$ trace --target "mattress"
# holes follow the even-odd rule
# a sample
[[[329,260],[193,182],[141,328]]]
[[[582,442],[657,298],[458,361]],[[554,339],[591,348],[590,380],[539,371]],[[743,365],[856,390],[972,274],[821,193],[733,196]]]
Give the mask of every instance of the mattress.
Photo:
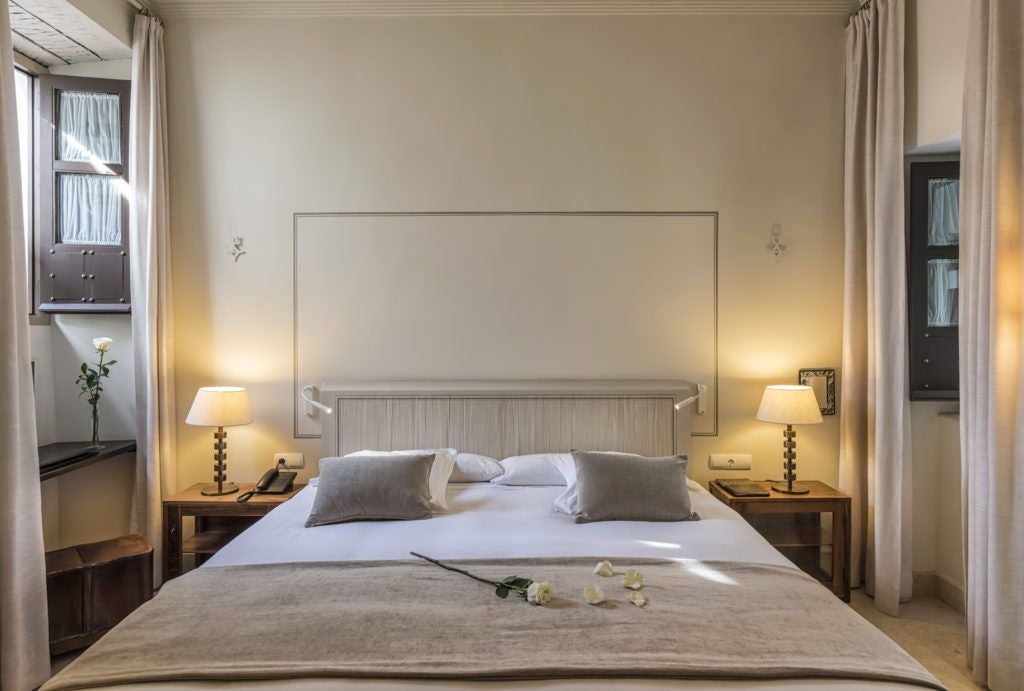
[[[517,558],[557,556],[590,556],[622,561],[632,557],[686,559],[708,579],[722,578],[710,564],[704,569],[700,563],[718,560],[753,562],[796,568],[734,512],[695,484],[690,490],[694,509],[701,517],[701,521],[660,523],[630,522],[574,523],[571,517],[552,511],[552,502],[564,487],[518,487],[476,483],[448,485],[449,512],[427,521],[357,522],[306,529],[304,524],[317,490],[311,485],[267,515],[218,552],[203,567],[288,562],[408,559],[412,550],[440,559]],[[158,684],[161,690],[189,691],[211,688],[265,688],[269,691],[310,691],[323,688],[369,691],[412,691],[483,688],[492,691],[613,689],[619,691],[650,691],[670,688],[691,691],[775,690],[779,689],[849,691],[917,688],[901,684],[813,679],[758,682],[648,679],[584,679],[508,682],[339,679],[297,679],[284,681],[248,682],[187,682]],[[120,689],[137,689],[143,686],[125,685]],[[249,605],[258,611],[258,600]]]

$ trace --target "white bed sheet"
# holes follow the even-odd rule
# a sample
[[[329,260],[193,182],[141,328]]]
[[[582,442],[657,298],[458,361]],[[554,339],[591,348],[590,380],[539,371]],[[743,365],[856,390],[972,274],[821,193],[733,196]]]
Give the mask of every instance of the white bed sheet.
[[[560,556],[631,557],[653,557],[743,561],[792,566],[790,562],[735,513],[704,490],[690,490],[694,509],[701,517],[700,521],[668,522],[601,522],[576,524],[570,516],[554,512],[551,506],[564,487],[526,487],[472,483],[448,485],[449,512],[428,520],[352,522],[306,529],[304,523],[312,506],[316,487],[307,487],[236,538],[207,562],[209,566],[310,561],[411,559],[410,550],[441,559],[512,558]]]
[[[412,550],[443,559],[566,556],[590,556],[607,558],[623,568],[630,557],[663,557],[702,561],[725,560],[764,563],[795,567],[734,512],[704,490],[690,490],[694,509],[701,515],[701,521],[660,523],[630,522],[574,523],[571,517],[556,513],[550,508],[561,487],[514,487],[476,483],[448,485],[449,513],[423,521],[361,522],[304,528],[317,488],[308,486],[289,501],[276,508],[212,557],[203,567],[307,561],[409,559]],[[595,688],[614,691],[660,691],[677,688],[686,691],[781,691],[789,688],[795,691],[906,691],[916,687],[892,683],[835,680],[725,681],[636,679],[578,679],[511,682],[378,680],[374,679],[297,679],[284,681],[221,683],[199,682],[164,683],[155,686],[162,691],[187,691],[256,688],[268,691],[312,691],[326,688],[344,691],[433,691],[441,689],[484,689],[488,691],[582,691]],[[706,566],[707,578],[717,577],[712,565]],[[116,687],[122,690],[142,689],[142,684]]]

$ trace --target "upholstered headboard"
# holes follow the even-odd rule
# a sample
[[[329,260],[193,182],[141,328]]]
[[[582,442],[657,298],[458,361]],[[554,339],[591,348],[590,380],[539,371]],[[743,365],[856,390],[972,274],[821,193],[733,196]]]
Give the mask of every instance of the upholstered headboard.
[[[364,449],[387,450],[449,447],[499,458],[528,453],[561,452],[577,449],[626,451],[650,456],[688,452],[693,405],[677,410],[675,404],[697,394],[697,385],[686,381],[420,381],[416,382],[361,382],[329,383],[322,386],[320,400],[334,410],[329,416],[322,413],[322,457],[338,456]]]

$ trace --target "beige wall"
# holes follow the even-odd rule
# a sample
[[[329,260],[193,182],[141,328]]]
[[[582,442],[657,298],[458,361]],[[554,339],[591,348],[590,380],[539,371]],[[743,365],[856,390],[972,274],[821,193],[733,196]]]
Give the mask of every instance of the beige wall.
[[[908,5],[906,58],[907,62],[906,151],[958,151],[961,127],[969,0],[909,0]]]
[[[315,460],[319,442],[291,438],[292,214],[299,211],[386,210],[716,210],[720,212],[720,312],[721,436],[695,439],[696,479],[711,477],[704,464],[709,451],[754,453],[753,478],[779,475],[781,429],[753,419],[764,384],[793,381],[800,366],[839,366],[841,351],[843,17],[749,16],[340,19],[274,21],[230,19],[169,20],[167,34],[178,403],[178,419],[183,421],[196,386],[232,382],[250,387],[256,423],[231,432],[230,473],[237,480],[255,480],[277,450],[300,450]],[[799,433],[801,475],[836,481],[838,419]],[[182,486],[210,477],[210,431],[178,424],[179,481]],[[780,221],[789,253],[777,263],[765,250],[772,222]],[[243,235],[248,253],[235,265],[228,253],[231,235]],[[436,367],[457,372],[458,346]],[[445,266],[441,249],[426,260]],[[593,376],[629,376],[629,372],[607,371]]]

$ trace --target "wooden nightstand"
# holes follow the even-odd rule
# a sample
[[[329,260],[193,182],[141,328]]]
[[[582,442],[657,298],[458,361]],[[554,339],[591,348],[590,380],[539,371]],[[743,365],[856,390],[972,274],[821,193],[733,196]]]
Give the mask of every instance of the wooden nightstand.
[[[774,546],[803,570],[820,581],[845,601],[850,600],[850,522],[851,498],[821,482],[800,480],[799,484],[810,489],[810,493],[799,495],[782,494],[771,490],[771,481],[754,481],[770,493],[765,497],[738,497],[729,493],[715,481],[710,482],[709,488],[713,496],[738,512]],[[823,568],[821,562],[822,548],[830,548],[832,552],[830,572]],[[831,530],[821,524],[821,513],[832,513]]]
[[[238,483],[239,492],[221,496],[203,496],[200,491],[210,483],[199,483],[163,501],[164,523],[164,581],[182,575],[182,555],[186,553],[194,554],[198,566],[240,533],[274,508],[292,497],[306,485],[296,484],[291,492],[283,494],[270,494],[254,495],[246,502],[237,502],[240,493],[253,489],[255,483]],[[185,515],[195,517],[195,535],[182,542],[182,519]]]

